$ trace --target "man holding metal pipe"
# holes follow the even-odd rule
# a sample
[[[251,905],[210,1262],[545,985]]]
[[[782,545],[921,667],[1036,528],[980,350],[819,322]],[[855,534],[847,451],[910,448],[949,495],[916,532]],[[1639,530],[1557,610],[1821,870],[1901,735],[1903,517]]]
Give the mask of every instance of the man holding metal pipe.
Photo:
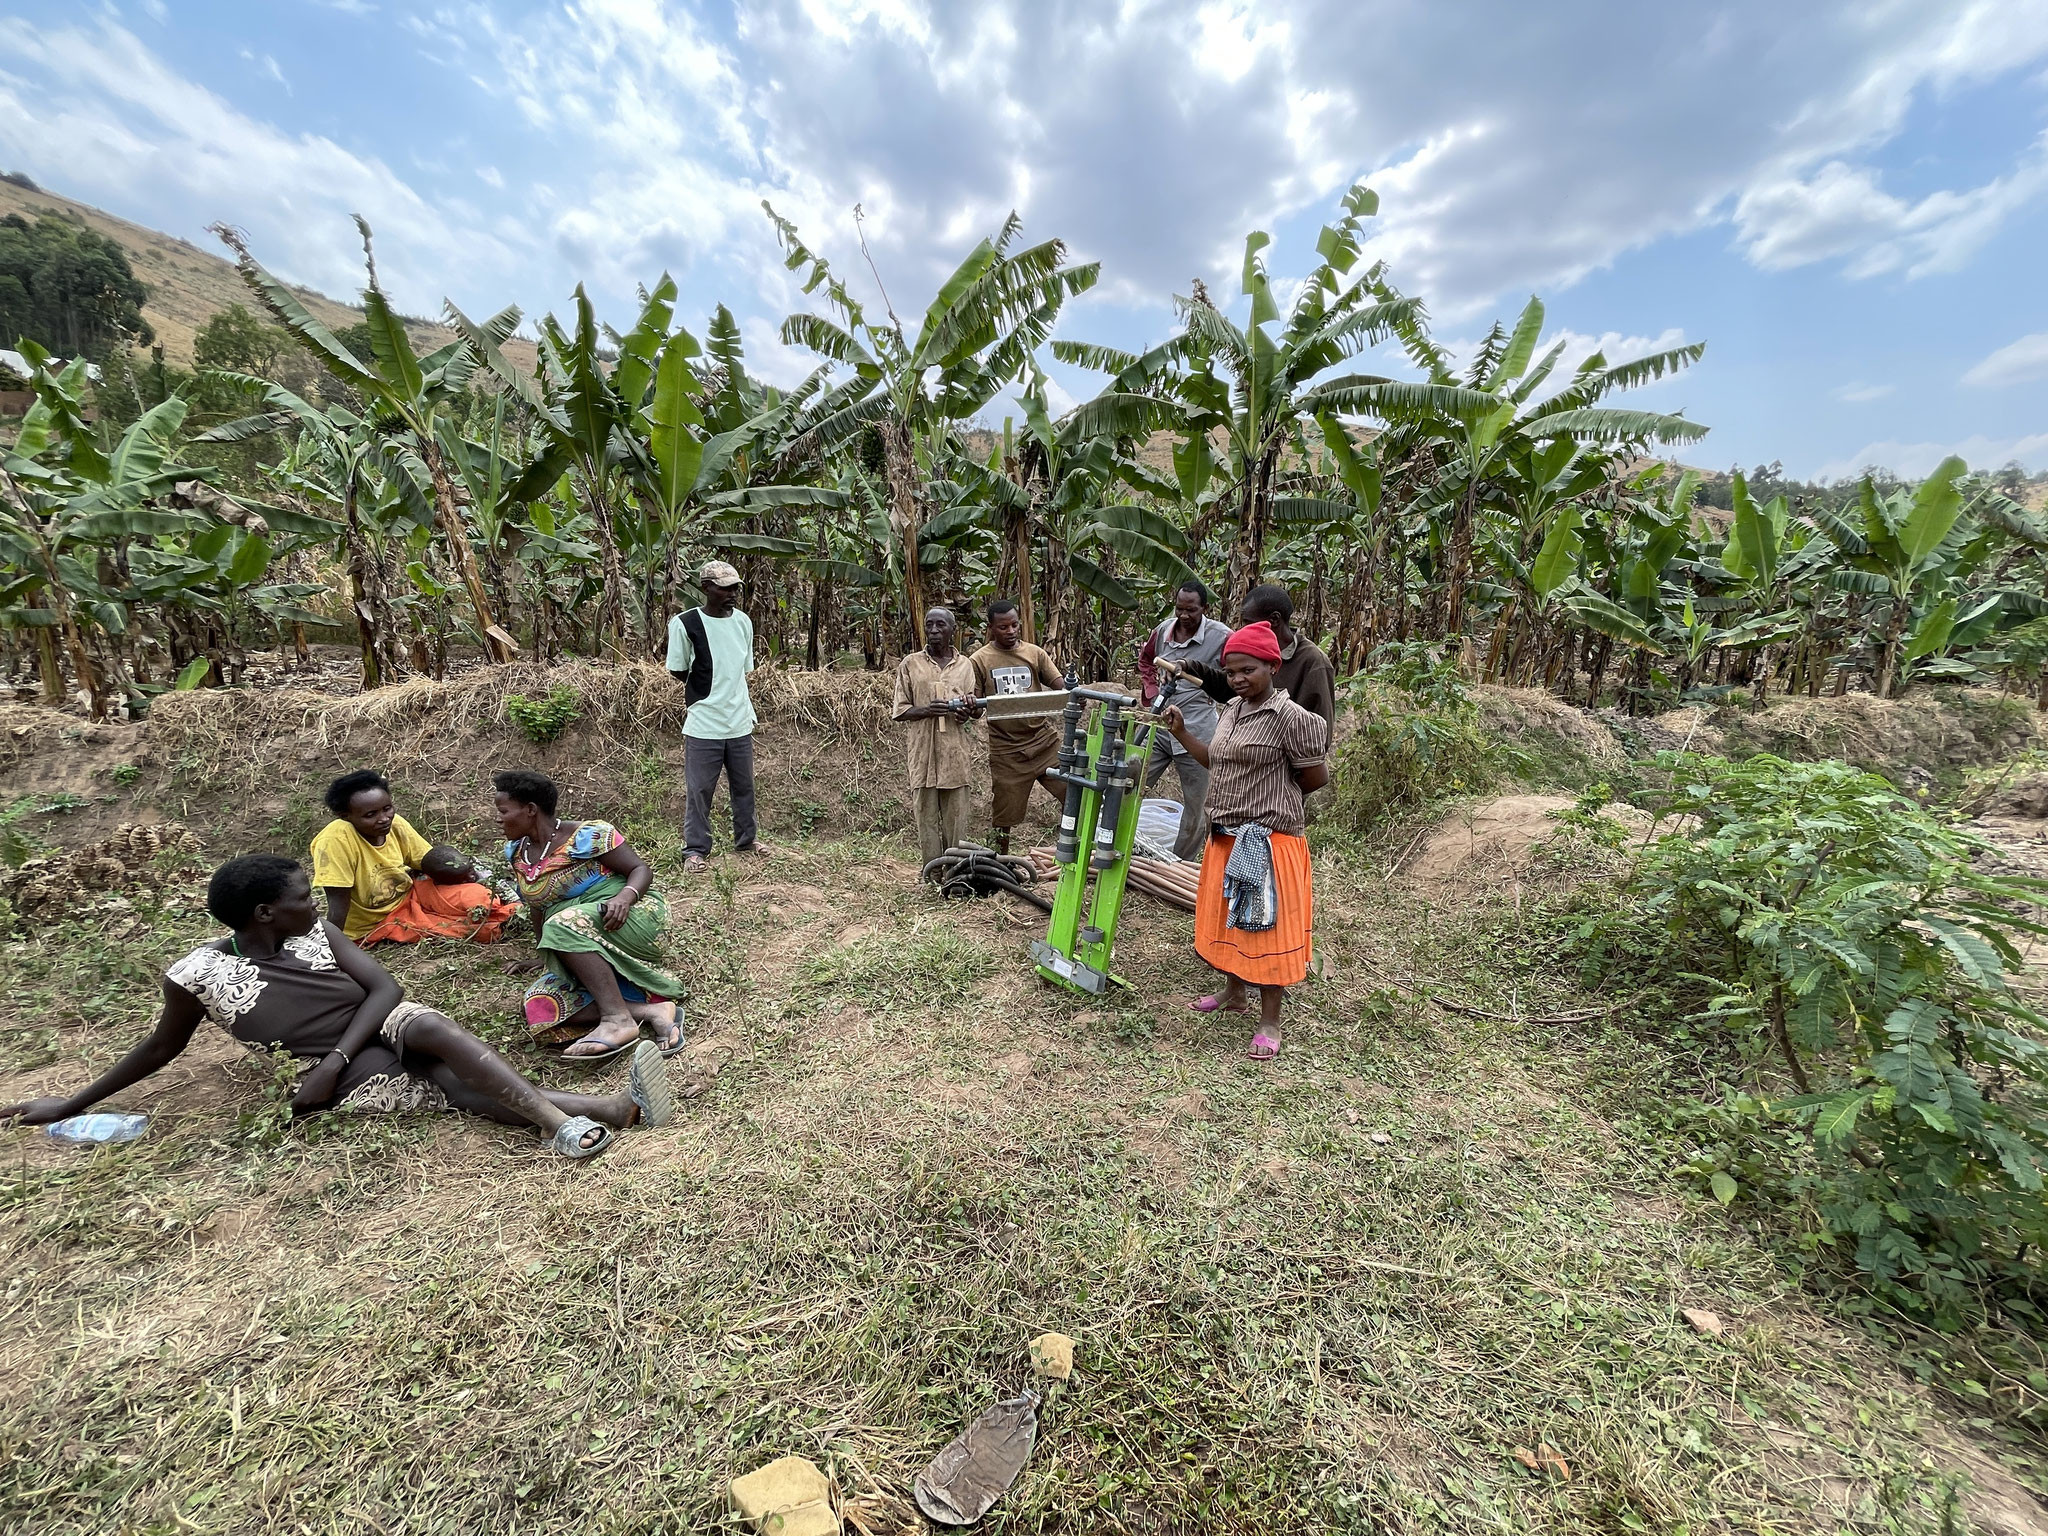
[[[1066,786],[1051,774],[1060,750],[1060,734],[1047,717],[1009,721],[991,719],[988,726],[991,797],[992,846],[997,853],[1009,853],[1012,829],[1026,818],[1033,784],[1041,784],[1056,801],[1064,801]],[[981,697],[990,698],[1061,689],[1065,684],[1060,670],[1046,650],[1023,640],[1021,616],[1016,602],[1001,598],[987,607],[990,641],[971,656]]]
[[[909,785],[915,797],[916,824],[923,862],[927,865],[966,840],[968,799],[973,755],[965,725],[983,714],[974,664],[956,650],[957,622],[948,608],[932,608],[923,619],[927,646],[904,657],[897,667],[892,719],[907,726],[906,745]]]
[[[1157,696],[1158,679],[1165,677],[1163,702],[1177,703],[1189,731],[1202,742],[1209,741],[1218,717],[1218,705],[1195,683],[1176,688],[1174,678],[1180,666],[1218,663],[1230,629],[1209,615],[1210,593],[1198,580],[1184,583],[1175,595],[1174,614],[1152,632],[1139,653],[1139,669],[1148,704]],[[1207,843],[1208,829],[1202,813],[1210,771],[1168,732],[1160,730],[1155,737],[1145,776],[1148,789],[1162,778],[1170,766],[1179,778],[1183,810],[1173,852],[1182,860],[1198,861]]]

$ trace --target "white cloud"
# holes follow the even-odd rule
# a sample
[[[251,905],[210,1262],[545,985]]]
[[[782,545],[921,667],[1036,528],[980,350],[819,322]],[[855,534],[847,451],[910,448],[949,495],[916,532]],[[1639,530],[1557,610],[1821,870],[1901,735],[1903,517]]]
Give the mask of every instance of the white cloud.
[[[291,86],[274,56],[266,53],[260,56],[246,48],[241,51],[241,57],[256,66],[258,73],[282,87],[288,95],[292,93]]]
[[[1884,398],[1894,393],[1896,386],[1889,384],[1867,384],[1856,380],[1839,386],[1831,392],[1834,398],[1845,403],[1865,403]]]
[[[259,259],[282,276],[340,296],[354,293],[363,281],[349,213],[363,212],[379,236],[380,272],[402,309],[437,314],[444,292],[475,292],[512,265],[513,250],[501,239],[476,228],[459,228],[380,160],[358,154],[321,135],[286,133],[239,111],[215,93],[181,77],[116,21],[103,17],[93,26],[42,28],[21,19],[0,17],[0,153],[10,164],[160,228],[201,241],[205,224],[218,219],[246,228]]]
[[[1834,480],[1856,477],[1868,468],[1886,468],[1907,479],[1925,476],[1950,454],[1960,455],[1973,471],[1988,471],[2016,459],[2031,470],[2048,469],[2048,432],[2012,438],[1994,438],[1976,434],[1954,443],[1881,441],[1869,443],[1853,454],[1822,464],[1815,477]]]
[[[2048,60],[2048,1],[1724,0],[1710,8],[1557,0],[1551,5],[1417,6],[1398,0],[1213,0],[1195,7],[1150,0],[734,0],[728,9],[668,0],[441,0],[390,12],[446,74],[479,136],[421,133],[455,182],[491,193],[474,219],[433,166],[403,159],[412,119],[392,117],[387,162],[348,141],[284,132],[178,76],[116,22],[0,22],[0,149],[11,163],[182,234],[217,215],[245,224],[291,276],[345,292],[356,284],[345,213],[358,206],[376,223],[394,284],[421,273],[410,306],[433,310],[441,282],[557,290],[567,270],[616,300],[666,267],[747,312],[778,315],[797,301],[759,202],[770,198],[862,293],[873,294],[848,215],[860,203],[876,259],[907,319],[973,240],[1017,207],[1030,240],[1056,234],[1105,266],[1102,286],[1078,306],[1117,305],[1152,316],[1196,275],[1232,296],[1245,230],[1274,229],[1276,283],[1306,267],[1313,227],[1354,177],[1367,174],[1383,195],[1370,252],[1450,325],[1484,323],[1504,296],[1556,291],[1641,246],[1724,222],[1759,265],[1832,261],[1857,274],[1951,271],[2048,185],[2048,139],[1980,185],[1906,196],[1888,188],[1875,160],[1919,102]],[[308,0],[359,14],[368,0]]]
[[[142,8],[151,19],[161,24],[168,22],[169,12],[165,0],[142,0]]]
[[[1856,278],[1904,270],[1908,278],[1958,269],[1994,235],[2007,218],[2048,191],[2048,134],[2043,135],[2011,173],[1961,193],[1942,189],[1911,204],[1882,190],[1876,172],[1832,159],[1809,177],[1788,175],[1752,186],[1735,204],[1738,240],[1751,262],[1769,271],[1847,256],[1846,272]]]
[[[2048,377],[2048,331],[2027,335],[1991,353],[1963,374],[1961,382],[1967,385],[1990,388],[2003,388]]]

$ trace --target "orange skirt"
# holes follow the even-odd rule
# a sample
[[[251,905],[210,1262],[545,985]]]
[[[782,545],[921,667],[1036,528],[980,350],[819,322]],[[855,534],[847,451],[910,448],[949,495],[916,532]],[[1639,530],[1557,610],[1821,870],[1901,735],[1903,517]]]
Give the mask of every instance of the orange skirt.
[[[1225,868],[1235,839],[1212,833],[1202,861],[1196,909],[1196,947],[1199,956],[1212,967],[1251,985],[1287,987],[1305,980],[1312,952],[1313,904],[1308,847],[1303,836],[1271,833],[1270,842],[1278,902],[1277,924],[1270,930],[1250,932],[1228,927],[1224,885]]]
[[[498,941],[514,907],[499,900],[482,884],[466,883],[443,887],[423,878],[415,883],[396,909],[358,941],[362,946],[380,942],[414,943],[433,936],[483,943]]]

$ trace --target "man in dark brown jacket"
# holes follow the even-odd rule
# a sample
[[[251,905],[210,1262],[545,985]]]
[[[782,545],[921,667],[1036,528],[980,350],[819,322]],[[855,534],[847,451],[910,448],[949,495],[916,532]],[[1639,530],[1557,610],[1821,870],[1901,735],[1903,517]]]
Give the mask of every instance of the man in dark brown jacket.
[[[1327,726],[1335,729],[1334,665],[1318,646],[1292,629],[1293,603],[1285,588],[1272,583],[1253,587],[1241,607],[1239,624],[1268,622],[1280,643],[1282,660],[1274,672],[1274,687],[1284,689],[1291,701],[1321,717]],[[1197,663],[1183,665],[1181,671],[1199,681],[1206,694],[1220,702],[1227,702],[1233,697],[1221,668]]]

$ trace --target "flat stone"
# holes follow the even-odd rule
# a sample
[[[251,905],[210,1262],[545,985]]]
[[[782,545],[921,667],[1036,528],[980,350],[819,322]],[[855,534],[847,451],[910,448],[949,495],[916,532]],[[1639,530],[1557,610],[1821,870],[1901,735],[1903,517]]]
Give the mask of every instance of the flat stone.
[[[831,1483],[822,1470],[803,1457],[789,1455],[772,1462],[754,1472],[733,1480],[728,1488],[732,1507],[752,1528],[766,1536],[840,1536],[841,1522],[831,1503]]]
[[[1029,1347],[1034,1369],[1040,1377],[1053,1380],[1068,1380],[1072,1375],[1075,1344],[1072,1338],[1058,1332],[1047,1332],[1031,1341]]]

